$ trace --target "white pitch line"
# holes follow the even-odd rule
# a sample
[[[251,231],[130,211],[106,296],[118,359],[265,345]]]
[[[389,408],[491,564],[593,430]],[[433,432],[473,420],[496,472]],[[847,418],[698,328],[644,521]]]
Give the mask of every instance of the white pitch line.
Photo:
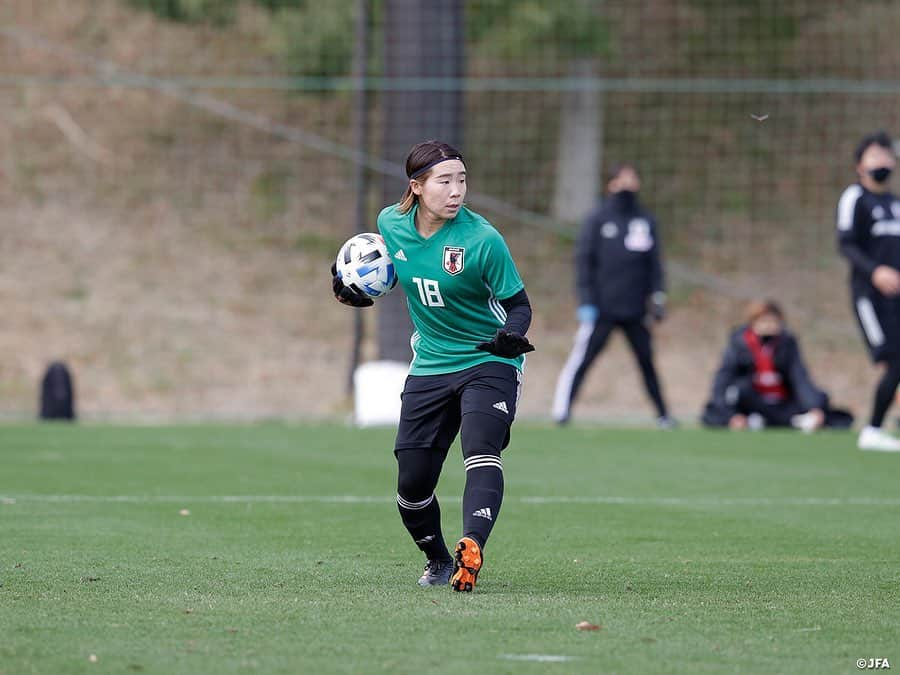
[[[827,497],[634,497],[624,496],[511,496],[504,499],[508,503],[518,503],[526,505],[602,505],[678,507],[716,507],[739,506],[759,507],[770,506],[900,506],[900,498],[852,497],[831,498]],[[47,503],[195,503],[248,504],[252,503],[297,504],[392,504],[396,501],[394,496],[335,495],[89,495],[67,494],[0,494],[0,506],[24,502]],[[461,502],[459,495],[440,498],[446,502]]]
[[[900,506],[900,498],[847,497],[843,498],[817,497],[655,497],[600,496],[568,497],[563,496],[535,497],[524,496],[519,498],[522,503],[531,504],[593,504],[671,506]]]
[[[0,496],[0,504],[21,502],[66,503],[205,503],[306,503],[389,504],[395,502],[395,498],[384,496],[334,495],[163,495],[51,495],[31,494],[23,495]]]
[[[533,654],[499,654],[498,659],[517,661],[537,662],[548,663],[558,663],[572,661],[576,659],[574,657],[563,655]]]

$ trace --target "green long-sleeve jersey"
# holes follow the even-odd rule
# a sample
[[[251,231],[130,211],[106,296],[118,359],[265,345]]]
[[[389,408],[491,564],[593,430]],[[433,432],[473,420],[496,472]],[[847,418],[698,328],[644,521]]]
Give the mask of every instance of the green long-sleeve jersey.
[[[429,238],[422,237],[415,228],[417,205],[405,214],[399,213],[396,204],[383,209],[377,220],[378,229],[384,238],[404,292],[415,331],[411,339],[413,355],[410,370],[411,375],[429,375],[455,372],[489,361],[508,363],[521,370],[524,358],[507,359],[476,349],[478,343],[490,340],[505,321],[506,313],[500,302],[523,290],[524,285],[502,235],[482,216],[464,207]]]

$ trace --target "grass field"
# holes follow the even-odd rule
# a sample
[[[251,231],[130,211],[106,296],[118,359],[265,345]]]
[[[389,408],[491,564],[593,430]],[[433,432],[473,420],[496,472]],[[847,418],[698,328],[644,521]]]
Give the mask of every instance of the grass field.
[[[423,561],[403,530],[393,500],[392,431],[276,425],[200,427],[0,426],[0,673],[229,673],[233,672],[474,673],[851,673],[859,658],[882,657],[900,665],[900,456],[858,453],[850,435],[726,434],[688,430],[676,432],[518,426],[505,460],[507,500],[490,544],[477,590],[471,596],[414,586]],[[458,536],[463,468],[455,452],[439,488],[448,540]],[[600,631],[576,631],[582,619],[602,626]]]

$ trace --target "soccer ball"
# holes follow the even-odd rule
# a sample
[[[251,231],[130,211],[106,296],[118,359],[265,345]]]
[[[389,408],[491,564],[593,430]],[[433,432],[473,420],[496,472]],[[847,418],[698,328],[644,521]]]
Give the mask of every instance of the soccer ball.
[[[378,298],[386,295],[396,286],[398,279],[394,265],[388,253],[386,245],[381,235],[374,233],[361,233],[347,240],[338,252],[336,263],[337,272],[344,284],[372,298]]]

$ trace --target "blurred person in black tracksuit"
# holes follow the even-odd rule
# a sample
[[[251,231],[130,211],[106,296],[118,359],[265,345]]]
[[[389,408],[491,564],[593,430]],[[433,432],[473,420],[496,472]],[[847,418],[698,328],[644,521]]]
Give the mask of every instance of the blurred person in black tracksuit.
[[[733,430],[758,429],[765,427],[793,427],[809,433],[823,426],[847,428],[852,424],[852,417],[847,412],[830,408],[828,395],[815,385],[803,361],[797,338],[785,327],[782,310],[773,300],[751,302],[747,314],[747,321],[732,332],[722,357],[722,362],[714,378],[711,397],[700,420],[707,426],[728,427]]]
[[[676,422],[669,417],[653,362],[651,333],[647,326],[648,312],[655,321],[662,321],[665,315],[666,299],[659,238],[655,218],[642,207],[637,198],[641,185],[639,174],[633,166],[625,164],[613,168],[607,186],[609,196],[588,215],[578,238],[575,253],[578,327],[572,351],[558,378],[552,412],[555,422],[563,424],[569,421],[573,404],[588,369],[606,344],[614,328],[621,328],[629,342],[641,372],[646,390],[656,409],[657,423],[661,428],[673,428]]]
[[[882,423],[900,384],[900,200],[890,192],[889,181],[897,162],[891,138],[883,131],[866,136],[858,145],[855,154],[857,181],[845,189],[838,202],[837,213],[838,244],[840,252],[850,263],[850,288],[854,310],[872,361],[884,368],[874,393],[871,417],[859,435],[858,446],[861,450],[900,452],[900,441],[881,429]]]

